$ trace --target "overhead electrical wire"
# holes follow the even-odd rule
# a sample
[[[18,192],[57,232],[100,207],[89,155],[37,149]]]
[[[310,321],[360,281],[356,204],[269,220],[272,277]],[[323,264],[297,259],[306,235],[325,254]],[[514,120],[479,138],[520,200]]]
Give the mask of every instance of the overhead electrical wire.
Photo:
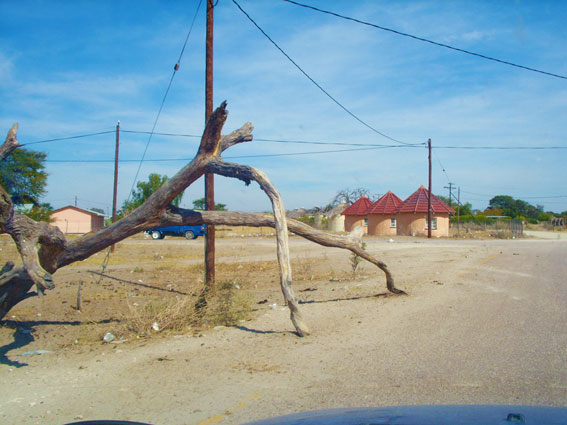
[[[349,109],[346,107],[334,97],[318,83],[300,66],[264,31],[244,9],[240,6],[236,0],[232,0],[233,2],[238,8],[259,31],[296,67],[302,74],[322,92],[349,115],[367,128],[383,137],[403,145],[411,145],[411,143],[403,142],[392,137],[378,130],[360,118]]]
[[[195,22],[197,16],[201,6],[202,0],[200,0],[196,10],[184,43],[182,48],[178,59],[175,65],[167,88],[163,97],[162,101],[155,119],[150,133],[141,159],[133,181],[131,189],[128,196],[128,202],[132,194],[137,181],[137,179],[143,163],[149,146],[160,116],[167,97],[173,82],[176,73],[179,69],[181,60],[187,44]]]
[[[155,132],[143,131],[125,130],[121,129],[120,131],[123,133],[142,134],[152,134],[157,136],[161,136],[182,137],[199,138],[203,136],[196,135],[186,134],[167,133]]]
[[[309,9],[326,14],[375,28],[420,41],[462,53],[514,67],[533,72],[538,73],[557,78],[563,79],[567,79],[567,76],[562,75],[549,72],[514,63],[474,52],[431,40],[375,24],[350,17],[344,15],[297,2],[292,0],[282,0],[285,2],[301,7]]]
[[[520,199],[552,199],[563,198],[567,198],[567,195],[550,195],[546,196],[528,197],[523,197]],[[505,195],[496,195],[482,194],[474,192],[467,191],[465,190],[461,190],[461,192],[474,195],[481,196],[488,198],[491,198],[497,196],[507,196]]]
[[[433,149],[451,149],[474,150],[558,150],[567,149],[567,146],[434,146]]]
[[[362,148],[342,149],[321,151],[301,152],[266,154],[247,155],[237,156],[229,156],[223,158],[225,159],[253,158],[266,157],[297,156],[305,155],[324,154],[330,153],[349,152],[372,150],[391,148],[405,148],[406,146],[394,145],[384,145],[380,146],[371,146]],[[95,160],[46,160],[46,162],[59,163],[110,163],[114,162],[114,159],[102,159],[98,160],[94,159]],[[190,161],[194,158],[165,158],[161,159],[147,159],[146,162],[161,162]],[[129,162],[136,162],[139,160],[133,159],[120,159],[120,162],[126,163]],[[413,146],[407,146],[410,147],[415,147]]]
[[[57,138],[44,140],[29,142],[20,144],[21,147],[29,145],[33,145],[38,144],[54,142],[58,141],[62,141],[74,139],[83,138],[100,135],[106,134],[113,133],[116,131],[114,130],[107,130],[109,131],[105,131],[93,133],[79,135],[64,137]]]
[[[450,179],[446,171],[444,166],[442,164],[438,156],[436,154],[435,157],[439,165],[442,170],[442,171],[445,175],[447,179],[447,181],[449,184],[451,180]]]
[[[291,144],[322,145],[350,146],[367,147],[423,147],[423,143],[401,145],[403,146],[367,143],[331,142],[295,140],[259,138],[254,138],[255,141],[274,143]],[[567,146],[497,146],[477,145],[473,146],[441,145],[434,145],[431,149],[480,150],[562,150],[567,149]],[[108,130],[99,132],[56,138],[24,143],[20,144],[21,147],[29,145],[62,141],[114,133],[117,130]],[[200,135],[177,133],[141,131],[120,129],[120,133],[141,134],[151,134],[155,136],[177,137],[202,138]]]

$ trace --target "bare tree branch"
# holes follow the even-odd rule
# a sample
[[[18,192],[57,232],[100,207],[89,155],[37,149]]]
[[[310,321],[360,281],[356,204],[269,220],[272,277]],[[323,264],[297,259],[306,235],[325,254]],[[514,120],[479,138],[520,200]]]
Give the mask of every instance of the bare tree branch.
[[[129,215],[108,227],[69,242],[57,228],[46,223],[38,223],[20,214],[14,212],[12,203],[7,193],[0,187],[0,233],[9,233],[16,244],[24,264],[18,267],[8,264],[0,272],[0,318],[19,302],[29,296],[28,291],[34,283],[40,293],[53,287],[51,274],[61,267],[86,258],[107,247],[151,227],[182,224],[269,226],[276,228],[277,244],[277,255],[280,268],[280,283],[283,294],[290,311],[291,320],[300,336],[309,335],[309,330],[302,318],[292,287],[292,277],[289,253],[288,230],[324,246],[348,249],[379,267],[386,274],[387,288],[394,293],[405,293],[395,288],[393,278],[385,264],[370,255],[362,249],[360,239],[352,236],[342,237],[321,232],[295,220],[287,220],[281,196],[264,173],[252,167],[224,162],[220,156],[223,151],[237,144],[252,141],[252,123],[246,123],[239,129],[225,136],[220,135],[227,117],[226,102],[214,111],[207,123],[195,158],[149,197],[143,204]],[[210,172],[242,180],[247,184],[255,180],[271,201],[274,215],[236,212],[184,210],[171,205],[172,200],[206,172]],[[17,124],[13,126],[0,150],[0,160],[19,146],[16,137]]]
[[[17,137],[18,123],[15,123],[9,131],[6,138],[4,143],[0,147],[0,161],[2,160],[11,154],[11,152],[20,146]]]

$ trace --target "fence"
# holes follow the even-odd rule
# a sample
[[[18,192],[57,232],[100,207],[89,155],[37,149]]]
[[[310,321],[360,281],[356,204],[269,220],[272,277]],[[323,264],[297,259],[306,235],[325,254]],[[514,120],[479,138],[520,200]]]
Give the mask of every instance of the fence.
[[[468,233],[472,231],[488,231],[493,232],[495,237],[506,237],[506,232],[509,232],[509,236],[522,237],[524,229],[524,224],[522,220],[514,220],[507,218],[503,219],[497,218],[492,218],[480,221],[474,220],[457,223],[457,218],[453,217],[450,222],[450,229],[458,229],[458,233],[463,232]]]

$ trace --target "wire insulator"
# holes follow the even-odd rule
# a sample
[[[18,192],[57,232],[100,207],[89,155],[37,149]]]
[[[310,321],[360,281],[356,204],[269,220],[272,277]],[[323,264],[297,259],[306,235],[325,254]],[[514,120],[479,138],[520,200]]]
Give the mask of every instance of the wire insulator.
[[[179,63],[176,63],[174,67],[174,70],[177,71],[179,70],[179,65],[180,67]]]

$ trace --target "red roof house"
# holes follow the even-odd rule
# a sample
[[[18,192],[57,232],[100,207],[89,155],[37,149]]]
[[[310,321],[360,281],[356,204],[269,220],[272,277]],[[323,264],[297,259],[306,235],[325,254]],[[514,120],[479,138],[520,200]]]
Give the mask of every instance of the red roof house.
[[[372,203],[366,196],[363,196],[343,211],[341,214],[345,216],[345,231],[349,232],[353,230],[358,226],[362,227],[366,234],[368,231],[368,225],[367,210],[371,207]]]
[[[397,223],[396,212],[398,208],[402,203],[402,200],[389,190],[388,192],[371,205],[367,210],[368,222],[368,235],[397,235]]]
[[[396,212],[397,216],[398,235],[420,235],[425,236],[428,232],[428,226],[427,219],[429,191],[422,185],[419,189],[407,198],[398,208]],[[456,212],[441,200],[432,194],[431,196],[432,222],[432,236],[440,237],[449,235],[449,214]]]

